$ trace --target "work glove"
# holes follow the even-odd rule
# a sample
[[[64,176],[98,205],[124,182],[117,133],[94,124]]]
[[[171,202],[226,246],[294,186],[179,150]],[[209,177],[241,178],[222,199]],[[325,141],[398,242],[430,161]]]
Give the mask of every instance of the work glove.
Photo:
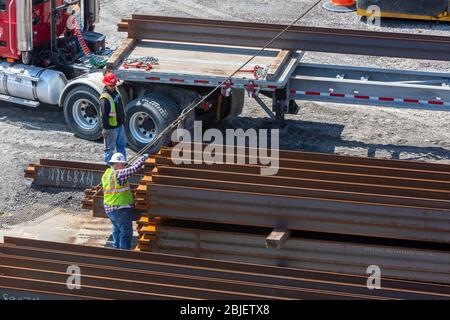
[[[102,136],[105,138],[107,138],[110,134],[111,131],[108,129],[102,129]]]

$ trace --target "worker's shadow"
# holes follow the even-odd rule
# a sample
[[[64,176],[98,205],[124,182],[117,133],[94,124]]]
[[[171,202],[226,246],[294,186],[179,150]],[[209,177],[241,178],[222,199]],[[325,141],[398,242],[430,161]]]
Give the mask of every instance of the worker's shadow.
[[[112,233],[107,240],[105,246],[103,247],[108,248],[113,248],[113,240]],[[137,236],[133,236],[131,246],[132,249],[136,247],[138,243],[138,238]]]
[[[409,160],[450,160],[450,150],[440,147],[425,147],[406,145],[367,143],[359,141],[341,139],[345,125],[295,120],[286,120],[284,128],[280,130],[280,149],[324,153],[342,153],[343,150],[337,149],[349,149],[348,153],[356,156],[371,157],[380,156],[382,153],[383,158]],[[277,124],[267,118],[259,118],[241,117],[229,122],[224,122],[220,125],[220,129],[232,128],[236,129],[241,128],[245,130],[252,128],[256,129],[273,128],[277,128]]]

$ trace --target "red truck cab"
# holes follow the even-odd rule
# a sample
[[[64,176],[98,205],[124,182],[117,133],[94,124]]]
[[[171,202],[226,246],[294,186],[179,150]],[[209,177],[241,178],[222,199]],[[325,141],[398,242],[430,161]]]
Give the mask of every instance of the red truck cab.
[[[21,60],[23,54],[31,51],[36,52],[43,48],[50,46],[52,41],[52,12],[54,13],[55,19],[54,35],[56,38],[62,36],[66,31],[70,31],[67,27],[68,17],[76,11],[80,15],[82,7],[87,7],[91,5],[89,1],[83,0],[74,1],[54,0],[0,0],[0,57],[13,60]],[[82,20],[86,20],[86,16],[82,14]]]

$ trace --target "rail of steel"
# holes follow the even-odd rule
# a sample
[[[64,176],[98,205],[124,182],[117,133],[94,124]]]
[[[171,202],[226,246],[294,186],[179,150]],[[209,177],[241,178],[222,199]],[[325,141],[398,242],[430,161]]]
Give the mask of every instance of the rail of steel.
[[[366,275],[368,266],[373,265],[379,266],[385,276],[392,278],[450,284],[450,250],[445,251],[441,248],[420,247],[417,243],[414,248],[411,243],[406,244],[399,241],[391,241],[360,239],[356,237],[337,237],[324,234],[298,233],[292,233],[287,241],[280,247],[267,247],[266,239],[272,231],[267,228],[247,228],[243,226],[230,226],[207,223],[200,223],[163,219],[152,228],[148,227],[149,223],[145,218],[141,218],[139,245],[140,251],[174,254],[206,258],[294,268],[302,268],[332,272],[338,270],[347,274]]]
[[[292,48],[284,67],[283,76],[278,79],[255,79],[254,84],[258,86],[261,94],[269,95],[274,99],[273,91],[284,91],[286,96],[285,103],[293,100],[316,101],[409,109],[450,111],[450,75],[443,73],[395,70],[301,63],[302,51],[292,52],[297,49],[362,54],[372,53],[380,55],[449,60],[448,49],[449,37],[374,32],[370,31],[340,30],[295,26],[283,36],[282,41],[288,42],[291,46],[283,46],[275,41],[274,46]],[[119,30],[129,32],[129,37],[117,52],[109,67],[114,70],[123,58],[142,45],[152,47],[152,40],[156,46],[165,46],[161,41],[183,41],[187,51],[196,50],[195,45],[199,40],[204,51],[207,45],[212,53],[225,44],[247,48],[256,41],[258,46],[262,46],[285,26],[250,23],[135,15],[131,20],[125,20],[119,24]],[[118,67],[116,71],[124,80],[175,85],[171,79],[198,86],[212,87],[218,82],[226,79],[204,74],[178,73],[160,73],[156,70],[142,72]],[[249,80],[233,76],[233,89],[245,89]],[[255,100],[271,118],[277,119],[277,115],[256,95]],[[288,105],[283,106],[288,111]],[[149,72],[154,76],[149,77]]]
[[[25,177],[33,180],[33,184],[37,186],[48,187],[68,188],[75,189],[84,189],[96,186],[101,182],[101,178],[106,169],[106,165],[100,164],[72,161],[67,161],[48,159],[41,159],[39,164],[30,164],[25,170]],[[133,176],[130,180],[131,183],[138,184],[145,171],[151,170],[152,166],[147,165],[145,168]]]
[[[260,176],[260,165],[213,164],[191,164],[173,165],[171,156],[172,148],[164,147],[155,157],[155,169],[144,177],[136,192],[138,199],[138,207],[152,216],[175,219],[298,230],[410,240],[450,243],[450,165],[350,157],[299,152],[281,152],[278,175],[272,176]],[[195,151],[190,156],[193,160]]]
[[[384,278],[382,288],[378,290],[370,290],[367,286],[367,277],[314,271],[304,269],[293,269],[160,254],[121,251],[111,249],[15,238],[5,237],[5,243],[0,245],[0,292],[2,296],[18,294],[26,295],[31,298],[60,299],[255,299],[450,299],[449,286],[437,284],[399,280]],[[70,290],[67,284],[68,278],[71,274],[66,270],[76,264],[81,270],[81,282],[78,290]]]
[[[268,47],[282,49],[365,55],[450,61],[450,37],[395,33],[361,30],[351,30],[298,26],[294,26]],[[131,19],[123,20],[118,27],[118,31],[128,31],[128,38],[205,43],[222,45],[262,47],[287,26],[283,25],[255,23],[168,17],[140,15],[134,14]]]

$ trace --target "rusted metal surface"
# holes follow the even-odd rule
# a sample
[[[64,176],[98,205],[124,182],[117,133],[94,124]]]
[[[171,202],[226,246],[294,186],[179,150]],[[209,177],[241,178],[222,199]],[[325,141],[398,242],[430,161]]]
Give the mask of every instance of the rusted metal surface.
[[[33,180],[34,185],[46,187],[54,187],[76,189],[84,189],[96,186],[101,182],[101,177],[106,169],[106,165],[71,161],[65,161],[49,159],[41,159],[39,164],[30,164],[25,171],[25,177]],[[131,178],[129,182],[137,184],[146,170],[145,168]],[[151,171],[151,167],[146,169]]]
[[[129,252],[104,248],[98,248],[6,237],[4,244],[0,245],[0,287],[3,293],[19,291],[40,294],[51,293],[51,295],[61,298],[75,294],[80,297],[91,299],[450,299],[448,286],[428,283],[384,279],[382,290],[368,290],[365,277],[336,273],[319,272],[303,269],[293,269],[179,256],[149,253]],[[67,288],[67,268],[74,264],[80,267],[82,275],[80,289],[75,292]]]
[[[276,228],[368,236],[384,238],[450,243],[450,165],[363,158],[302,152],[280,151],[280,169],[275,176],[260,176],[261,165],[254,164],[188,164],[175,165],[171,159],[172,148],[164,147],[148,162],[154,168],[140,180],[140,185],[135,188],[136,208],[152,216],[159,216],[165,218]],[[96,198],[90,202],[96,216],[104,216],[101,193],[97,193]],[[191,159],[204,148],[201,144],[192,147]],[[244,149],[246,163],[252,158],[250,149]],[[96,190],[88,190],[87,197],[91,196]]]
[[[147,241],[153,252],[175,254],[214,259],[226,260],[258,264],[327,271],[331,272],[336,271],[365,276],[369,265],[378,265],[382,271],[383,277],[450,284],[450,252],[436,249],[427,249],[397,246],[385,244],[353,243],[350,239],[337,241],[337,239],[329,240],[324,235],[322,239],[315,239],[303,238],[295,234],[289,238],[281,248],[267,248],[265,239],[270,229],[247,230],[238,226],[225,226],[217,224],[197,223],[185,223],[184,221],[164,220],[156,228],[155,237]]]
[[[234,148],[234,162],[221,164],[174,164],[172,157],[173,148],[164,147],[146,163],[147,169],[137,184],[132,185],[137,207],[136,214],[141,214],[138,224],[138,247],[140,251],[152,251],[253,263],[262,265],[280,265],[298,269],[312,269],[327,272],[337,271],[363,277],[369,264],[381,265],[387,277],[407,280],[450,283],[450,275],[448,266],[450,237],[450,165],[363,158],[302,152],[280,151],[279,170],[275,176],[260,176],[262,164],[249,164],[255,150]],[[86,191],[85,205],[93,210],[95,216],[104,216],[101,190],[91,188]],[[265,239],[273,229],[287,230],[291,236],[279,250],[265,247]],[[228,227],[239,226],[246,229],[240,233],[195,227],[196,224],[204,225],[221,224]],[[191,159],[203,152],[205,146],[193,144],[189,155]],[[236,164],[238,151],[244,151],[245,164]],[[171,296],[175,293],[161,288],[157,293]],[[267,228],[267,234],[255,233],[254,228]],[[226,157],[230,151],[225,149],[215,154]],[[273,296],[271,292],[261,293],[257,298]],[[300,232],[310,234],[305,238],[295,236]],[[344,236],[349,239],[337,241],[333,238]],[[115,287],[120,290],[123,284],[114,282]],[[170,225],[170,221],[180,221],[177,226]],[[32,269],[26,275],[36,276]],[[448,290],[448,285],[435,290]],[[136,291],[142,290],[142,286],[135,286]],[[418,248],[409,245],[418,242]],[[51,276],[43,274],[44,280]]]
[[[62,294],[57,292],[36,290],[37,291],[30,291],[14,288],[11,284],[0,287],[0,301],[4,300],[7,301],[24,301],[47,300],[93,300],[83,296],[79,296],[75,294]]]
[[[449,243],[449,217],[447,211],[431,210],[427,209],[377,205],[371,204],[340,201],[329,201],[321,199],[312,199],[228,191],[158,185],[154,184],[149,190],[150,214],[157,215],[166,218],[256,226],[288,228],[292,230],[299,230],[389,238],[411,240],[428,241]]]
[[[351,157],[303,152],[280,151],[279,170],[275,176],[260,176],[262,165],[248,164],[252,157],[252,150],[245,149],[245,164],[185,164],[175,165],[172,161],[172,148],[164,147],[154,158],[155,169],[141,180],[140,191],[140,208],[150,215],[164,218],[232,224],[298,230],[410,240],[450,243],[450,165]],[[194,155],[202,152],[203,145],[192,146],[188,159],[194,159]],[[224,157],[227,151],[222,150]]]
[[[420,59],[449,61],[450,37],[381,32],[361,30],[349,30],[299,26],[293,26],[269,45],[270,48],[351,54],[381,56]],[[135,14],[132,18],[121,22],[118,27],[119,31],[128,32],[128,38],[212,44],[251,47],[262,47],[287,27],[283,25],[197,19],[139,15]]]

